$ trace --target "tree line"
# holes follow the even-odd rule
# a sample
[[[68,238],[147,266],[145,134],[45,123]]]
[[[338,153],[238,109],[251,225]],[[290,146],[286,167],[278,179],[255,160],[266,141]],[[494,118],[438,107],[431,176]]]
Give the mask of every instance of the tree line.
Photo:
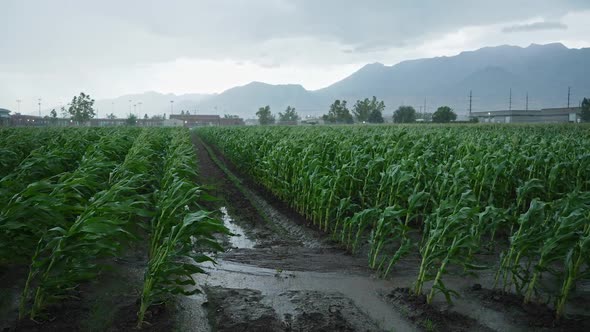
[[[384,123],[383,112],[385,108],[384,102],[379,100],[374,96],[371,99],[357,100],[351,110],[347,106],[347,101],[337,99],[330,105],[328,113],[321,116],[324,122],[332,124],[351,124],[355,122],[360,123]],[[435,113],[417,113],[415,109],[411,106],[400,106],[393,114],[393,123],[410,123],[415,122],[419,119],[430,122],[443,123],[447,123],[456,120],[457,116],[453,109],[447,106],[440,106]],[[268,105],[260,108],[256,113],[261,125],[266,125],[275,124],[276,120]],[[294,107],[288,106],[284,113],[279,112],[279,123],[285,123],[294,122],[300,119]]]

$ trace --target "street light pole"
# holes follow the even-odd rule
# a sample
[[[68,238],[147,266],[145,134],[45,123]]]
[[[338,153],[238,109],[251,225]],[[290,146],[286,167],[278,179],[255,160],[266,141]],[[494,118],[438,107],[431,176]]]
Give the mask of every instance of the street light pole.
[[[171,107],[171,115],[175,114],[174,113],[173,106],[174,101],[172,100],[170,101]]]
[[[41,103],[42,99],[40,97],[38,100],[38,104],[39,108],[38,110],[39,114],[39,117],[41,117]]]

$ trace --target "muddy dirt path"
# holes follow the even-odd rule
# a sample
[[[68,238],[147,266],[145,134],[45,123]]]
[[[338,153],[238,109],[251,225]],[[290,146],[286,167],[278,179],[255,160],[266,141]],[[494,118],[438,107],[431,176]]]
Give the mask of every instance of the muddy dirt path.
[[[399,262],[389,280],[378,279],[368,267],[366,257],[352,256],[330,240],[329,236],[310,227],[306,220],[275,199],[256,184],[239,175],[240,169],[226,162],[218,152],[193,135],[199,159],[200,182],[210,188],[209,193],[218,198],[209,208],[218,210],[221,218],[235,236],[224,239],[229,251],[216,255],[217,265],[206,265],[209,275],[197,277],[204,293],[181,300],[177,326],[183,330],[195,330],[195,322],[199,322],[197,330],[234,331],[503,331],[584,331],[588,326],[586,319],[578,325],[576,321],[560,326],[534,325],[540,316],[518,310],[518,300],[512,305],[486,292],[493,278],[492,273],[483,273],[475,279],[449,277],[446,282],[451,288],[459,290],[463,296],[451,306],[439,298],[433,306],[427,306],[419,299],[408,297],[406,289],[412,285],[419,263],[416,256]]]
[[[376,279],[366,267],[366,258],[350,256],[327,237],[305,226],[306,221],[284,207],[278,207],[238,177],[214,154],[215,162],[201,141],[195,138],[198,153],[201,182],[212,189],[211,194],[220,199],[216,203],[226,225],[236,236],[230,237],[227,243],[231,249],[217,256],[217,265],[210,265],[206,267],[210,275],[198,277],[206,293],[187,299],[195,308],[200,307],[201,313],[192,316],[209,317],[212,330],[225,331],[417,331],[414,325],[392,309],[384,298],[384,294],[395,286],[388,281]],[[223,171],[217,163],[222,163]]]

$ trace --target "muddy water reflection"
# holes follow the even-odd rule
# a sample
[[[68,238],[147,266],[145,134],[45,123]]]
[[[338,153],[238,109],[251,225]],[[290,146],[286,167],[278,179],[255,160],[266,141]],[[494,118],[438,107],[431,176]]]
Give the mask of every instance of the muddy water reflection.
[[[330,293],[337,293],[351,299],[358,308],[370,317],[386,331],[417,331],[415,327],[411,325],[394,310],[381,298],[380,294],[395,287],[392,281],[377,279],[366,275],[350,274],[343,272],[327,273],[303,271],[286,271],[263,268],[219,260],[217,266],[209,265],[205,269],[212,273],[205,275],[197,275],[198,283],[210,286],[220,286],[226,288],[252,289],[260,291],[266,297],[264,301],[275,309],[277,313],[283,317],[296,314],[296,307],[292,302],[288,291],[314,291]],[[411,282],[408,279],[405,283]]]
[[[222,220],[224,224],[230,231],[234,235],[229,237],[229,241],[232,247],[237,248],[241,248],[250,249],[255,247],[256,243],[248,238],[245,234],[244,230],[239,225],[235,224],[226,207],[221,207],[220,210],[222,214]]]

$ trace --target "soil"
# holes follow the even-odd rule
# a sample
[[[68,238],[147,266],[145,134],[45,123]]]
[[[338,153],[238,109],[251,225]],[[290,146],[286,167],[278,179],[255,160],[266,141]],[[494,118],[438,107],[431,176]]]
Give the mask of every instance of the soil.
[[[23,266],[13,268],[11,273],[5,273],[0,279],[5,286],[8,278],[12,278],[10,293],[14,300],[1,307],[0,326],[1,331],[45,332],[72,331],[128,331],[134,329],[137,321],[138,301],[147,259],[145,254],[147,249],[140,243],[131,243],[122,258],[105,262],[106,266],[94,281],[82,284],[71,297],[47,308],[43,314],[34,321],[26,319],[20,321],[14,320],[18,315],[18,298],[23,285],[27,270]],[[174,321],[171,317],[171,312],[165,305],[155,305],[146,314],[146,325],[142,330],[151,331],[165,331],[173,328]],[[170,301],[171,306],[176,302]],[[7,288],[2,291],[8,292]]]
[[[527,325],[539,331],[590,331],[590,321],[587,316],[575,315],[570,314],[566,317],[559,320],[555,319],[554,312],[550,307],[544,304],[531,302],[527,304],[523,304],[524,297],[502,291],[483,288],[478,283],[468,290],[472,295],[478,298],[484,306],[497,310],[501,310],[505,311],[510,320],[517,322],[523,322]]]
[[[207,293],[209,301],[208,306],[215,308],[214,319],[218,332],[249,331],[376,331],[381,330],[368,316],[359,310],[351,300],[337,293],[329,293],[310,291],[288,291],[279,295],[294,307],[293,311],[285,314],[283,320],[272,307],[264,303],[264,297],[260,291],[247,289],[230,289],[218,287],[208,288]]]
[[[409,288],[397,288],[385,296],[387,300],[406,313],[406,317],[410,319],[423,329],[429,331],[492,331],[494,330],[480,324],[474,319],[466,317],[456,312],[445,310],[440,310],[434,306],[427,304],[425,295],[416,296],[411,293]]]

